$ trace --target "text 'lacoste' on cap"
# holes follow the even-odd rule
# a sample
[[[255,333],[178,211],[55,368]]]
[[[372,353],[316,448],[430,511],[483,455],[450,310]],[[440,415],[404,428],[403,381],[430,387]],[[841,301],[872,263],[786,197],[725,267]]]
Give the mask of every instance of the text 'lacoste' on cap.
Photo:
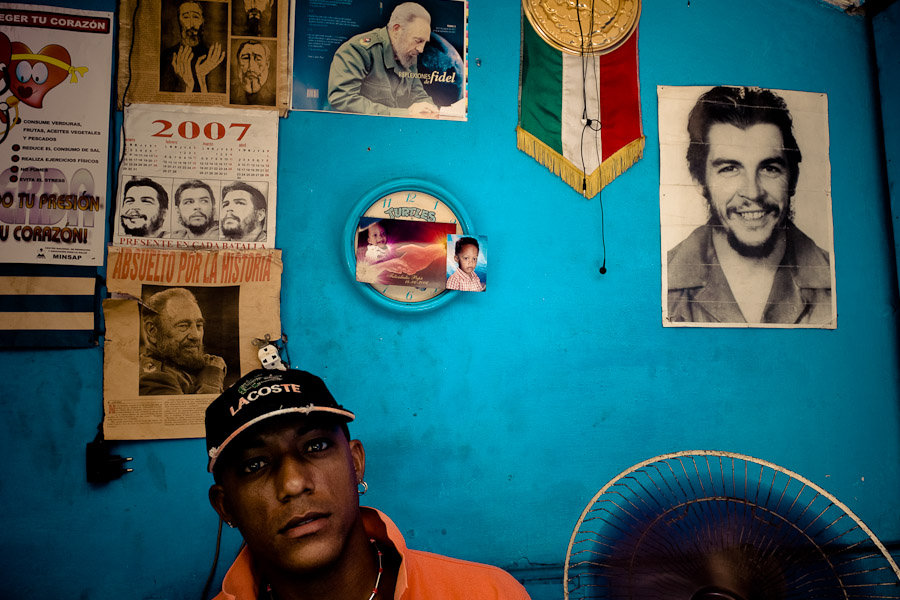
[[[356,415],[336,402],[321,379],[307,372],[293,369],[281,370],[257,369],[245,375],[226,390],[207,407],[205,419],[207,449],[209,458],[208,471],[212,473],[215,462],[225,447],[249,427],[264,420],[281,415],[322,413],[334,415],[343,422],[353,421]]]

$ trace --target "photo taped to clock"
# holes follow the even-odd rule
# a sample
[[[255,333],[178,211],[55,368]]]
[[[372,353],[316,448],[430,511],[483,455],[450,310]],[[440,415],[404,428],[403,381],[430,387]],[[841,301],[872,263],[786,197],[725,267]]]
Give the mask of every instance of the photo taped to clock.
[[[446,258],[446,236],[453,234],[462,234],[469,230],[468,218],[463,209],[447,191],[431,183],[414,179],[403,179],[386,182],[367,193],[355,207],[345,227],[344,243],[347,267],[356,281],[359,252],[366,252],[372,224],[379,221],[413,221],[425,224],[444,224],[448,226],[441,229],[442,240],[442,256]],[[418,278],[402,272],[398,278],[381,276],[369,283],[359,284],[366,294],[377,302],[390,308],[408,311],[418,311],[433,308],[449,300],[453,293],[447,292],[444,283],[438,275]],[[388,264],[406,271],[420,265],[401,260]],[[374,236],[377,240],[383,233],[375,227]],[[373,274],[371,269],[364,269],[369,275]],[[373,248],[372,257],[377,253]]]

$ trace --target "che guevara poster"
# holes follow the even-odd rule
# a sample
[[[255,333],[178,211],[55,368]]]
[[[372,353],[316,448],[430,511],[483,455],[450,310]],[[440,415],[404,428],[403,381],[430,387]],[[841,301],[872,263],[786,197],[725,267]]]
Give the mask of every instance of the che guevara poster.
[[[276,229],[278,117],[274,112],[227,107],[133,104],[125,108],[122,159],[117,173],[118,191],[112,211],[114,215],[110,243],[119,246],[180,249],[250,249],[274,247]]]
[[[0,3],[0,62],[5,66],[0,82],[0,248],[4,262],[95,266],[103,264],[106,212],[113,13],[21,4]]]

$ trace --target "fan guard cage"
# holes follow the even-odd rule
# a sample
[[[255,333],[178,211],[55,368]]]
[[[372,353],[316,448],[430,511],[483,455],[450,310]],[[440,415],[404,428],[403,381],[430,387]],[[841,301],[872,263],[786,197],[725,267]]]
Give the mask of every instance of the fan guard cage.
[[[668,600],[734,599],[871,599],[900,598],[900,571],[883,545],[857,516],[825,490],[799,475],[772,463],[739,454],[701,450],[666,454],[644,461],[621,473],[603,487],[586,506],[575,527],[567,551],[564,578],[565,600],[664,598]]]

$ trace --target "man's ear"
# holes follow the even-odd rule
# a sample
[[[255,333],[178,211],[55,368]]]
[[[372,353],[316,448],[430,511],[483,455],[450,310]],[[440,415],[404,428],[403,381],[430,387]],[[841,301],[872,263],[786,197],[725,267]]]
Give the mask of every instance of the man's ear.
[[[356,481],[361,483],[364,479],[365,469],[365,451],[361,441],[356,439],[349,441],[351,456],[356,474]]]
[[[228,510],[226,505],[224,488],[218,484],[214,484],[209,489],[209,500],[211,505],[223,521],[229,524],[235,524],[232,516]]]
[[[144,331],[147,341],[151,343],[152,345],[156,345],[158,341],[158,329],[153,319],[146,319],[143,324],[144,324]]]

